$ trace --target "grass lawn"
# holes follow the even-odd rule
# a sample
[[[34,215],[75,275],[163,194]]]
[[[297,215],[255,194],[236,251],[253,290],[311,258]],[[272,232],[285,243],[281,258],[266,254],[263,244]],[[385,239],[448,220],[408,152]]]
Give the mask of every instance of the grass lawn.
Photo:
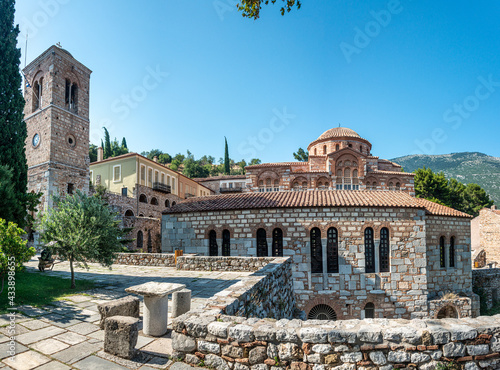
[[[48,304],[53,301],[65,296],[70,295],[83,291],[92,289],[95,285],[92,281],[75,279],[76,289],[70,289],[70,280],[55,276],[51,276],[49,271],[44,273],[40,272],[31,273],[25,272],[18,272],[15,276],[15,293],[14,306],[10,306],[10,300],[8,300],[8,294],[7,275],[5,278],[4,289],[0,296],[0,313],[6,313],[8,307],[18,307],[22,305],[29,305],[37,307],[41,307]]]

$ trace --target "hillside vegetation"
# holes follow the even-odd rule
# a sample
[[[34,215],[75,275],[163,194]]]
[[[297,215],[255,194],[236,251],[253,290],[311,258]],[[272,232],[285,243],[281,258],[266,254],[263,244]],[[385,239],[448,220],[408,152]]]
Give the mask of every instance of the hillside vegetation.
[[[414,172],[416,169],[426,167],[431,169],[435,172],[443,172],[447,178],[454,178],[463,183],[477,183],[486,190],[495,204],[500,205],[500,158],[489,156],[485,154],[477,152],[463,152],[441,155],[411,155],[390,159],[404,167],[405,172]]]

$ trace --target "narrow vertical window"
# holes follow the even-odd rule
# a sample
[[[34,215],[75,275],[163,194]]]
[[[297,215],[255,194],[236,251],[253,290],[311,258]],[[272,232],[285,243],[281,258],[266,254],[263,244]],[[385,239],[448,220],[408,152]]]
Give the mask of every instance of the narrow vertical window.
[[[440,238],[440,247],[439,251],[440,255],[440,267],[442,268],[446,267],[445,262],[445,238],[446,237],[442,236]]]
[[[78,87],[76,83],[73,83],[71,88],[70,101],[70,110],[74,112],[74,113],[78,113]]]
[[[65,105],[66,109],[69,109],[70,107],[71,87],[71,83],[69,79],[66,79],[65,82]]]
[[[212,256],[218,256],[218,247],[217,243],[216,234],[215,230],[211,230],[209,233],[209,255]]]
[[[224,256],[230,256],[230,231],[226,229],[224,229],[222,235],[223,235],[222,254]]]
[[[323,154],[327,154],[327,147],[325,144],[323,147]]]
[[[339,273],[338,245],[338,233],[336,228],[330,227],[327,232],[327,273]]]
[[[389,263],[390,256],[389,229],[385,228],[382,228],[380,235],[379,259],[379,272],[389,272],[390,270],[389,268],[390,262]]]
[[[138,249],[142,249],[143,247],[143,233],[142,231],[138,231],[137,236],[137,247]]]
[[[374,318],[375,314],[374,316],[375,307],[373,303],[370,302],[366,304],[364,309],[365,317],[366,319],[373,318]]]
[[[257,257],[267,257],[268,255],[268,248],[265,229],[261,228],[257,230]]]
[[[283,233],[281,229],[276,227],[273,231],[273,236],[272,253],[273,257],[282,257],[283,255]]]
[[[449,267],[455,267],[455,238],[453,237],[450,238],[449,255]]]
[[[364,233],[365,241],[365,272],[367,273],[371,273],[375,272],[375,261],[374,244],[373,229],[371,228],[366,228]]]
[[[321,240],[321,233],[319,228],[313,228],[310,233],[310,238],[311,260],[311,273],[322,273],[323,271],[322,249]]]

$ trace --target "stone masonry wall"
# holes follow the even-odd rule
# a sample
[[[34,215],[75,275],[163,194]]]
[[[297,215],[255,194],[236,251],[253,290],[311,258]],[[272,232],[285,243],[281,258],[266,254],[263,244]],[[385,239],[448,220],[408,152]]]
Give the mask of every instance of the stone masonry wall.
[[[221,252],[223,229],[229,230],[231,237],[231,256],[257,256],[256,230],[264,227],[268,240],[268,256],[272,243],[272,232],[275,226],[283,230],[283,256],[292,258],[293,282],[299,308],[307,313],[316,305],[326,304],[333,308],[338,319],[364,318],[364,308],[368,302],[375,304],[375,318],[399,318],[424,317],[428,315],[427,292],[427,277],[426,216],[423,210],[398,208],[336,207],[310,207],[304,208],[240,210],[200,212],[177,214],[164,214],[162,221],[162,252],[170,253],[181,244],[185,252],[209,255],[208,235],[210,231],[215,229],[220,256]],[[326,264],[327,229],[335,226],[339,235],[339,273],[328,273],[325,265],[322,273],[311,273],[310,230],[317,226],[321,232],[323,263]],[[365,273],[364,231],[367,226],[374,229],[375,259],[378,267],[378,250],[381,228],[388,227],[390,234],[391,272]]]
[[[479,294],[481,298],[485,300],[483,304],[485,304],[487,308],[491,308],[494,304],[500,302],[500,268],[489,268],[487,269],[475,269],[472,272],[474,291]]]
[[[203,309],[193,310],[174,319],[172,337],[173,356],[187,363],[223,370],[277,370],[281,369],[302,370],[379,370],[408,369],[435,370],[441,362],[444,368],[470,370],[487,369],[498,369],[500,365],[500,315],[470,319],[431,319],[397,320],[379,319],[330,321],[289,319],[274,313],[275,319],[266,319],[265,303],[282,306],[274,297],[293,297],[293,286],[289,283],[291,259],[278,258],[256,273],[212,297]],[[291,299],[288,307],[293,307]]]
[[[122,265],[151,266],[175,267],[174,258],[174,254],[146,253],[119,253],[114,263]]]
[[[500,263],[500,211],[496,209],[491,209],[485,208],[482,209],[474,224],[476,228],[474,232],[476,236],[479,235],[479,241],[474,242],[476,249],[484,249],[486,253],[487,263],[494,262]]]
[[[221,370],[231,369],[238,370],[276,370],[280,369],[305,370],[369,370],[417,369],[424,370],[436,370],[440,362],[444,366],[440,368],[473,370],[484,369],[498,369],[500,365],[500,316],[487,317],[483,316],[476,319],[406,320],[371,319],[367,320],[329,321],[274,320],[219,315],[216,310],[201,312],[190,312],[174,320],[172,337],[173,355],[190,364],[203,364]]]
[[[194,256],[182,256],[177,258],[177,269],[181,270],[200,271],[257,271],[276,259],[273,257],[216,257]]]

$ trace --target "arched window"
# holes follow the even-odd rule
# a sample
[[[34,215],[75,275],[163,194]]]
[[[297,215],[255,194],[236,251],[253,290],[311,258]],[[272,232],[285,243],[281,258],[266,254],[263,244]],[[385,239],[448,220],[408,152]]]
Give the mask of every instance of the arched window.
[[[225,256],[230,256],[230,231],[226,229],[224,229],[222,234],[223,238],[222,247],[222,255]]]
[[[149,202],[153,205],[158,205],[158,201],[154,196],[152,199],[151,197],[151,202]]]
[[[337,143],[336,147],[336,151],[340,150],[339,149],[339,145]]]
[[[323,147],[323,154],[327,154],[327,147],[325,144]]]
[[[41,108],[42,103],[43,85],[43,78],[40,78],[40,81],[36,81],[33,86],[32,95],[32,111],[34,111],[40,108]]]
[[[371,273],[375,272],[375,263],[374,242],[373,229],[369,227],[367,228],[366,228],[364,233],[365,243],[365,272],[367,273]]]
[[[446,267],[445,260],[445,238],[446,237],[442,236],[440,238],[440,246],[439,250],[440,256],[440,266],[441,268],[445,268]]]
[[[295,190],[299,190],[299,186],[298,182],[294,182],[293,185],[293,189]]]
[[[140,194],[139,198],[139,202],[144,203],[148,203],[147,198],[145,194]]]
[[[327,273],[339,273],[338,245],[338,233],[336,228],[332,227],[327,230]]]
[[[351,148],[352,148],[352,144],[348,144],[348,147]]]
[[[133,217],[134,215],[133,211],[132,210],[128,210],[125,212],[125,216],[128,217]]]
[[[282,257],[283,255],[283,233],[281,229],[276,227],[273,231],[273,236],[272,253],[273,257]]]
[[[318,189],[319,188],[322,187],[322,183],[320,180],[317,184]]]
[[[143,217],[145,216],[141,213],[140,215],[139,213],[139,217]]]
[[[393,182],[389,182],[388,186],[389,188],[389,190],[394,190],[394,186]]]
[[[143,233],[142,231],[138,231],[137,236],[137,247],[138,249],[142,249],[143,247]]]
[[[311,273],[322,273],[323,271],[322,249],[321,240],[321,233],[319,228],[313,228],[310,233],[310,240],[311,262]]]
[[[174,200],[172,203],[172,207],[176,205],[176,202]]]
[[[449,267],[455,267],[455,238],[453,237],[450,238],[449,255]]]
[[[363,150],[363,149],[361,145],[360,145],[359,149],[362,154]]]
[[[314,151],[314,155],[317,155],[317,148],[315,148]]]
[[[267,257],[268,255],[268,249],[267,242],[266,233],[265,229],[261,228],[260,227],[257,231],[257,257]]]
[[[396,188],[396,190],[400,190],[401,186],[400,182],[397,182],[395,186]]]
[[[310,320],[336,320],[337,316],[333,308],[325,304],[321,304],[314,306],[309,312],[307,318]]]
[[[75,113],[78,113],[78,85],[75,83],[73,83],[71,89],[70,109],[72,111]]]
[[[365,305],[364,309],[365,319],[374,318],[375,314],[374,316],[375,307],[373,303],[370,302]]]
[[[209,233],[209,255],[212,256],[218,256],[218,247],[217,243],[216,234],[215,230],[211,230]]]
[[[380,237],[379,258],[379,272],[388,272],[390,271],[389,267],[390,263],[390,251],[389,234],[389,230],[385,227],[381,229]]]
[[[152,243],[151,230],[148,230],[147,248],[148,253],[152,253]]]
[[[165,200],[165,207],[168,207],[166,208],[170,207],[170,202],[167,198],[167,200]]]
[[[303,181],[305,182],[302,182],[302,186],[303,190],[307,190],[307,182]]]
[[[274,191],[279,191],[279,180],[277,179],[275,180],[274,181]]]

